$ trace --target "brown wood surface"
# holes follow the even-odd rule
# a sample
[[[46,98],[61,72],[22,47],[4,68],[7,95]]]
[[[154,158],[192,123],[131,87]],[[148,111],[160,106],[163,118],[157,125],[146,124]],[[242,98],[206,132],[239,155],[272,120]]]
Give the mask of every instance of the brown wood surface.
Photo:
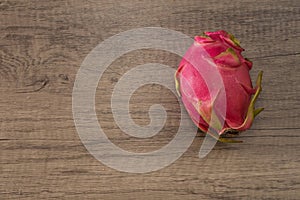
[[[87,0],[59,1],[0,0],[0,199],[206,199],[300,199],[300,74],[299,70],[300,56],[300,7],[298,0],[278,0],[248,1],[226,0],[198,1],[194,0],[142,1]],[[246,51],[244,55],[250,58],[254,63],[251,73],[254,79],[259,70],[264,70],[263,91],[257,103],[265,108],[250,129],[239,136],[244,144],[217,144],[211,153],[204,159],[198,159],[199,148],[203,141],[203,136],[197,136],[189,149],[181,158],[171,165],[161,170],[145,174],[134,174],[119,172],[104,165],[89,154],[81,142],[75,128],[72,112],[72,91],[76,73],[87,54],[100,42],[120,32],[135,28],[148,26],[163,27],[183,32],[191,37],[207,30],[224,29],[234,34],[241,42]],[[131,103],[131,113],[134,120],[141,125],[149,124],[148,109],[154,103],[162,103],[168,111],[169,118],[164,129],[154,138],[142,140],[127,136],[119,130],[113,119],[110,108],[110,97],[113,87],[123,73],[137,65],[152,62],[159,62],[176,68],[180,58],[170,53],[156,50],[140,50],[124,55],[113,63],[106,72],[98,87],[96,100],[96,107],[99,120],[108,136],[114,143],[127,150],[140,152],[151,151],[167,144],[176,132],[180,115],[176,98],[169,90],[157,85],[149,85],[141,88],[133,95]]]

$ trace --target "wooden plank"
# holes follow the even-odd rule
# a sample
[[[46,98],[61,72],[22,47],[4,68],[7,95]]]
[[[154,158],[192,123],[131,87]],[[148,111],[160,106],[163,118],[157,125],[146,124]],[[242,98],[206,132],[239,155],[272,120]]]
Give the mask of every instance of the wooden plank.
[[[300,96],[299,71],[297,67],[300,60],[299,34],[300,20],[300,9],[298,0],[264,1],[197,1],[99,1],[8,1],[0,0],[0,89],[1,93],[0,102],[0,199],[197,199],[297,199],[300,195],[300,159],[299,155],[300,147]],[[206,30],[224,29],[230,31],[239,39],[246,50],[244,54],[255,63],[250,75],[254,79],[259,70],[264,70],[263,91],[256,105],[265,107],[265,111],[259,115],[251,129],[241,134],[238,139],[244,140],[244,144],[217,144],[211,153],[204,159],[198,159],[199,149],[203,141],[203,135],[198,134],[191,146],[181,158],[171,165],[161,170],[145,174],[131,174],[119,172],[104,165],[91,156],[82,144],[76,131],[72,114],[72,90],[77,71],[86,55],[101,41],[122,31],[144,26],[158,26],[180,31],[192,37]],[[99,120],[109,138],[117,145],[129,151],[140,152],[153,151],[168,143],[176,133],[180,116],[177,99],[169,90],[157,85],[148,85],[139,89],[131,99],[130,111],[135,122],[141,125],[149,124],[148,109],[154,103],[161,103],[168,111],[168,118],[165,126],[156,137],[145,139],[137,139],[124,134],[115,124],[110,108],[111,94],[116,83],[125,72],[140,64],[158,62],[176,68],[180,60],[178,56],[160,50],[142,50],[129,53],[116,60],[105,73],[98,86],[96,96],[96,109]]]
[[[82,198],[83,196],[92,198],[97,196],[98,198],[110,196],[114,198],[125,196],[137,197],[143,194],[150,199],[154,197],[187,198],[239,198],[247,196],[254,198],[275,197],[281,199],[297,196],[299,189],[299,132],[289,133],[278,131],[247,131],[243,137],[245,144],[218,144],[206,158],[201,160],[197,156],[203,137],[197,137],[193,144],[183,157],[170,166],[160,171],[142,175],[122,173],[109,168],[101,164],[90,155],[82,146],[78,140],[71,141],[43,140],[15,140],[1,141],[2,191],[6,197],[49,197]],[[133,149],[145,147],[137,143],[131,143]],[[20,189],[22,194],[17,194]],[[121,141],[126,143],[126,139]]]

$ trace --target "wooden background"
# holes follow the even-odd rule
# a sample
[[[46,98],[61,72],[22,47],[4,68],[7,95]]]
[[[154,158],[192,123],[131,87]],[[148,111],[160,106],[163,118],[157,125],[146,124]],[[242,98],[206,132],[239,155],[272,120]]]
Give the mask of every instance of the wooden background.
[[[298,0],[259,1],[215,0],[208,1],[168,0],[153,1],[75,0],[71,1],[43,0],[0,0],[0,199],[206,199],[300,199],[300,74],[299,70],[300,54],[300,7]],[[244,55],[255,63],[251,73],[254,80],[259,70],[264,70],[263,91],[256,105],[265,107],[265,111],[257,118],[251,129],[237,137],[245,142],[241,144],[217,144],[212,152],[204,159],[198,159],[199,148],[203,141],[203,136],[197,135],[192,145],[182,157],[170,166],[155,172],[144,174],[132,174],[120,172],[105,166],[88,153],[78,137],[74,124],[72,113],[72,90],[77,70],[87,54],[100,42],[120,32],[135,28],[148,26],[163,27],[183,32],[192,37],[205,31],[224,29],[234,34],[241,42],[246,51]],[[130,137],[119,130],[113,119],[110,108],[110,99],[113,87],[123,73],[137,65],[152,62],[159,62],[176,68],[180,58],[170,53],[156,50],[141,50],[129,53],[116,60],[105,73],[99,84],[96,99],[96,107],[99,120],[108,136],[114,143],[127,150],[138,152],[152,151],[168,143],[176,133],[180,117],[178,103],[175,96],[168,90],[158,85],[148,85],[141,88],[133,95],[130,106],[133,119],[141,126],[149,123],[148,112],[149,106],[155,103],[162,103],[168,112],[168,120],[163,130],[155,137],[143,140]]]

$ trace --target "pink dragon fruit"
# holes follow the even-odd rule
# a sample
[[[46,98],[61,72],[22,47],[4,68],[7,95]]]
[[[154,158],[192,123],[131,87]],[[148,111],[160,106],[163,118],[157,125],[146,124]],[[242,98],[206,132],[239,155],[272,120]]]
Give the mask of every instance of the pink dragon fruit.
[[[244,49],[240,46],[239,41],[234,38],[234,36],[222,30],[214,32],[205,32],[205,36],[196,36],[193,44],[186,53],[181,62],[175,76],[176,88],[178,93],[181,97],[183,103],[191,118],[198,128],[204,132],[208,131],[209,126],[220,135],[229,131],[239,132],[250,128],[252,124],[254,117],[261,112],[263,108],[254,109],[254,104],[261,90],[262,71],[259,72],[255,88],[253,88],[250,77],[249,71],[252,67],[252,62],[242,56],[241,53]],[[213,87],[209,88],[207,84],[207,79],[211,79],[215,76],[203,77],[205,75],[199,71],[212,73],[213,66],[219,72],[222,82],[222,87]],[[225,94],[226,102],[226,112],[222,114],[218,112],[218,107],[222,106],[221,103],[214,105],[220,93]],[[216,118],[214,123],[210,123],[213,115]],[[215,79],[210,81],[214,83]]]

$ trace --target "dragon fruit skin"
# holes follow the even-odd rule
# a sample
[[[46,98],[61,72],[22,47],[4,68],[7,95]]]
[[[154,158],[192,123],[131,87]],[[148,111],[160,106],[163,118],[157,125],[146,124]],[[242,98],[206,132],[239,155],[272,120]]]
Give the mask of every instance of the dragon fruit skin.
[[[186,53],[181,62],[175,75],[176,87],[178,93],[181,97],[182,101],[192,120],[203,132],[207,132],[210,124],[215,131],[220,135],[228,131],[243,131],[251,127],[254,117],[261,112],[263,108],[254,109],[254,104],[261,90],[262,70],[259,74],[256,83],[257,87],[253,88],[249,72],[252,67],[252,62],[242,56],[241,53],[244,49],[240,46],[238,41],[230,34],[222,30],[214,32],[205,32],[205,36],[196,36],[193,44]],[[213,91],[210,91],[205,80],[210,77],[203,78],[197,67],[201,67],[201,70],[208,72],[212,67],[216,67],[223,81],[223,87],[213,89]],[[218,107],[223,105],[214,105],[215,100],[220,92],[225,93],[226,103],[226,113],[223,117],[218,111]],[[214,110],[217,121],[224,121],[221,126],[215,125],[219,123],[210,123],[212,116]],[[208,60],[212,62],[201,62],[205,64],[195,65],[190,64],[191,58],[193,62],[199,63],[204,60]]]

